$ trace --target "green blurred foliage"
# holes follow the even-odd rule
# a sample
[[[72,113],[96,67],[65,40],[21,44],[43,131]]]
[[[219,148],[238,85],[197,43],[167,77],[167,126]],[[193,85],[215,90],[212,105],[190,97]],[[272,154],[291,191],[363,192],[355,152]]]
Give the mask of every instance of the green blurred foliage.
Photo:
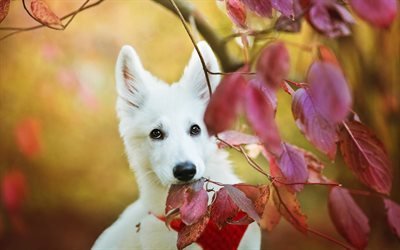
[[[174,15],[151,1],[138,0],[134,1],[110,0],[79,14],[67,29],[61,32],[48,29],[41,29],[16,35],[0,42],[0,177],[11,169],[19,169],[26,175],[28,190],[27,199],[23,208],[23,230],[15,230],[7,216],[4,206],[0,205],[0,245],[8,249],[54,249],[87,249],[102,230],[113,222],[124,208],[138,196],[133,172],[129,170],[122,142],[118,136],[115,108],[114,64],[119,50],[125,43],[135,47],[147,69],[168,82],[174,82],[179,78],[192,50],[192,45],[179,20]],[[316,34],[304,23],[301,34],[271,34],[271,38],[287,40],[292,64],[290,79],[302,82],[315,53],[300,48],[305,45],[310,46],[322,43],[333,48],[342,64],[354,94],[356,112],[360,113],[361,119],[374,129],[388,148],[394,164],[394,199],[399,201],[399,139],[400,55],[399,20],[387,31],[378,31],[358,21],[353,37],[330,41]],[[277,122],[284,140],[315,152],[327,165],[326,172],[328,176],[353,187],[361,187],[350,174],[339,157],[334,165],[306,141],[295,125],[290,109],[291,97],[282,92],[279,96]],[[310,249],[333,248],[331,243],[312,237],[303,236],[285,222],[281,223],[275,231],[265,235],[266,245],[273,249]],[[338,238],[328,217],[326,205],[327,187],[308,186],[300,196],[304,212],[309,215],[310,225]],[[40,123],[40,152],[29,158],[21,152],[16,141],[16,126],[26,118],[33,118]],[[232,31],[231,23],[212,1],[197,0],[193,2],[219,33],[229,35]],[[394,247],[382,214],[371,222],[373,231],[371,250],[385,243],[387,248]],[[246,182],[263,183],[268,181],[250,167],[242,156],[232,152],[231,157],[237,172]],[[9,15],[0,26],[27,26],[35,24],[24,11],[20,1],[12,1]],[[81,0],[49,2],[56,13],[66,13],[79,7]],[[377,201],[373,198],[363,197],[359,200],[370,216],[379,214],[368,205]],[[259,162],[267,168],[268,164],[259,157]],[[256,46],[260,47],[266,41],[259,41]],[[242,56],[237,47],[237,56]],[[293,239],[288,241],[288,234]]]

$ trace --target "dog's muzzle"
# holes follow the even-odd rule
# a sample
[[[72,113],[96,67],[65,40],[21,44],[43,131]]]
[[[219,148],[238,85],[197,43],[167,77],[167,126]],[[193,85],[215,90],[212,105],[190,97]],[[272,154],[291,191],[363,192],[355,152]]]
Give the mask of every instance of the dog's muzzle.
[[[181,181],[188,181],[192,180],[196,173],[196,167],[193,163],[189,162],[184,162],[177,164],[173,169],[173,174],[175,178]]]

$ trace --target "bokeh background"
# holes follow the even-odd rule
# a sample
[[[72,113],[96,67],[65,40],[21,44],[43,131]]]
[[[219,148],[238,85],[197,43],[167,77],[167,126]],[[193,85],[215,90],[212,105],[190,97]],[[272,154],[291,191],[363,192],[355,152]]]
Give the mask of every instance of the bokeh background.
[[[122,143],[118,135],[115,109],[114,64],[121,45],[129,44],[135,47],[147,69],[168,82],[178,80],[193,48],[179,20],[167,10],[150,0],[108,0],[94,8],[80,13],[65,31],[57,31],[44,28],[15,35],[0,42],[0,175],[2,195],[0,202],[0,249],[89,249],[99,234],[116,219],[125,207],[137,198],[137,189],[133,172],[129,170]],[[314,55],[297,45],[325,44],[336,52],[347,76],[354,96],[354,109],[365,123],[376,131],[390,153],[394,169],[393,200],[400,202],[400,173],[399,169],[400,119],[400,26],[398,17],[390,30],[377,30],[358,20],[352,37],[330,40],[317,35],[303,22],[302,32],[294,35],[272,34],[267,40],[282,39],[288,42],[292,63],[290,79],[301,82]],[[339,156],[334,164],[317,152],[304,138],[295,126],[290,109],[290,96],[280,92],[277,120],[284,139],[314,152],[327,164],[326,175],[343,183],[348,187],[365,189],[350,173]],[[337,249],[335,245],[311,235],[303,235],[282,220],[280,224],[273,232],[264,234],[264,247],[270,249]],[[377,197],[354,197],[369,217],[372,230],[369,249],[400,249],[399,240],[392,235],[386,223],[383,206]],[[303,212],[308,215],[310,227],[343,240],[335,231],[327,212],[327,187],[309,186],[300,195]],[[191,1],[220,34],[227,35],[232,34],[232,24],[216,5],[214,0]],[[9,14],[0,27],[24,27],[36,24],[24,11],[20,1],[12,1]],[[267,181],[248,166],[242,157],[231,153],[236,172],[246,181],[252,183],[263,183]],[[84,2],[80,0],[46,1],[59,16],[78,8]],[[6,204],[14,204],[11,210]]]

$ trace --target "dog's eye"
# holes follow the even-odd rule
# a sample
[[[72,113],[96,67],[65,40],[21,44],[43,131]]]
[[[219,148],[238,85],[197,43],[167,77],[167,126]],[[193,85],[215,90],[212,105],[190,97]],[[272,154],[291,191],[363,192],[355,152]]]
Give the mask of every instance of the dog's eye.
[[[155,140],[160,140],[164,139],[164,133],[159,129],[153,129],[150,133],[150,137]]]
[[[200,134],[201,130],[199,126],[195,124],[196,125],[192,125],[190,129],[190,135],[195,136]]]

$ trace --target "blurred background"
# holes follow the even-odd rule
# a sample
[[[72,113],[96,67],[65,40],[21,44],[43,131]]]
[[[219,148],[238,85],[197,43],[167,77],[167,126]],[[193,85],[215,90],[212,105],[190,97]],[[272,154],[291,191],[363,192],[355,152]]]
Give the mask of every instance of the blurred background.
[[[178,80],[193,48],[179,20],[170,12],[150,0],[108,0],[95,7],[79,14],[65,31],[57,31],[44,28],[12,36],[0,42],[0,177],[2,198],[0,202],[0,249],[89,249],[99,234],[115,220],[125,207],[138,197],[134,174],[129,170],[122,142],[118,135],[115,109],[114,64],[121,45],[129,44],[135,47],[145,67],[159,77],[169,82]],[[342,64],[352,90],[355,104],[354,109],[365,123],[374,130],[383,141],[391,157],[394,169],[393,201],[400,202],[400,166],[399,162],[400,128],[400,23],[398,18],[391,28],[383,31],[372,28],[358,19],[352,37],[329,40],[318,35],[304,22],[301,34],[271,34],[270,39],[281,39],[288,42],[292,66],[289,79],[301,82],[314,55],[300,46],[321,43],[333,49]],[[282,92],[279,96],[277,119],[282,136],[285,140],[315,152],[327,166],[325,174],[351,188],[366,189],[350,173],[338,155],[335,165],[312,147],[295,126],[290,107],[291,97]],[[264,234],[264,249],[337,249],[336,245],[311,235],[303,235],[283,220],[273,232]],[[335,231],[327,211],[327,188],[322,186],[309,186],[299,195],[304,213],[308,215],[310,227],[344,241]],[[368,249],[399,249],[400,245],[387,226],[383,205],[377,197],[354,197],[369,217],[372,230]],[[219,33],[226,36],[232,33],[232,24],[216,5],[214,0],[191,1]],[[12,1],[9,14],[0,27],[25,27],[37,24],[24,11],[20,1]],[[248,183],[266,183],[266,179],[248,166],[242,157],[231,153],[235,171]],[[65,0],[47,2],[59,17],[80,7],[84,0]],[[259,159],[264,166],[268,167],[266,163]]]

